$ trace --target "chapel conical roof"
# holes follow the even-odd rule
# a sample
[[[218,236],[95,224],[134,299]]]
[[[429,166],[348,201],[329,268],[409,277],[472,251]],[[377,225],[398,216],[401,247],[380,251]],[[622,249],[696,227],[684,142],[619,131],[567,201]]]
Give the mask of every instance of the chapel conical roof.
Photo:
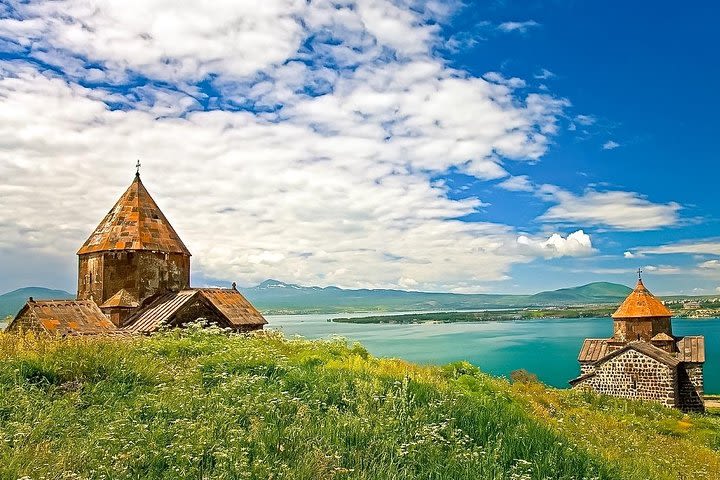
[[[663,303],[647,290],[640,278],[635,288],[620,306],[612,315],[613,319],[634,318],[661,317],[671,317],[672,313]]]
[[[140,304],[136,298],[125,289],[121,289],[102,304],[99,308],[111,308],[115,307],[132,308],[136,308],[140,306]]]
[[[190,255],[189,251],[144,186],[138,173],[129,187],[79,250],[78,255],[104,251],[141,250]]]

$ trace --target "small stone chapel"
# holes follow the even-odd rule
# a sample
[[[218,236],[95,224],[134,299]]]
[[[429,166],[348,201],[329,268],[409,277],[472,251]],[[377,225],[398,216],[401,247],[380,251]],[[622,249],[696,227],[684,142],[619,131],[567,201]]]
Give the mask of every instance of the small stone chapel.
[[[32,331],[57,335],[81,335],[133,333],[150,334],[162,327],[180,327],[190,322],[201,319],[224,328],[242,332],[260,329],[267,323],[263,316],[236,288],[234,282],[232,288],[190,288],[190,252],[142,183],[138,169],[132,183],[97,227],[77,253],[79,261],[77,300],[35,300],[31,297],[8,326],[7,331]]]
[[[679,337],[672,334],[671,311],[645,287],[639,274],[637,286],[613,314],[614,333],[610,339],[585,339],[579,355],[581,375],[570,381],[572,388],[586,388],[599,393],[623,398],[655,401],[686,411],[704,411],[703,365],[705,361],[704,336],[689,336]]]

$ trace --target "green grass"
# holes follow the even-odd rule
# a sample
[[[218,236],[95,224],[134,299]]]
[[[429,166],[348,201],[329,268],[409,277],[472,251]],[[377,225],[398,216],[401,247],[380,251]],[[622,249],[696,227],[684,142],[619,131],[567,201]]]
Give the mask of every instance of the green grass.
[[[687,416],[660,407],[549,389],[537,383],[511,383],[485,375],[466,362],[439,367],[421,367],[403,361],[371,358],[361,346],[348,346],[341,341],[288,340],[277,334],[239,336],[213,331],[189,330],[169,332],[148,338],[122,339],[81,338],[54,340],[0,334],[0,478],[67,479],[73,478],[144,479],[206,478],[305,479],[573,479],[720,478],[718,431],[720,423],[714,416]],[[683,458],[683,478],[657,458]]]

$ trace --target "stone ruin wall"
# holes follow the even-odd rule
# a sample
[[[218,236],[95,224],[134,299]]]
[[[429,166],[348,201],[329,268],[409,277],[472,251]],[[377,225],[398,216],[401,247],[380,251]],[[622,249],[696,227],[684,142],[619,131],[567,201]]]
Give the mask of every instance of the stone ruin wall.
[[[676,369],[653,359],[634,350],[629,350],[595,367],[596,374],[575,386],[581,388],[588,387],[598,393],[623,398],[656,401],[671,407],[676,406],[676,400],[678,391]],[[582,374],[593,370],[591,364],[581,365]]]
[[[703,363],[687,363],[680,366],[678,370],[678,388],[680,408],[687,411],[704,411],[704,404],[703,400],[704,390],[703,367]]]

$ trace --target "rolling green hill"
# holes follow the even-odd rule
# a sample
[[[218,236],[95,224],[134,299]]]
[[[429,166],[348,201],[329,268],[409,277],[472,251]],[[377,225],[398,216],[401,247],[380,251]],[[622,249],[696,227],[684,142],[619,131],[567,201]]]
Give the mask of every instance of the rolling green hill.
[[[596,282],[581,286],[538,293],[529,297],[531,302],[541,305],[555,303],[567,304],[578,303],[615,303],[620,299],[624,299],[633,290],[626,286],[614,283],[602,282]]]
[[[217,330],[188,329],[135,338],[70,338],[58,340],[0,335],[0,479],[177,479],[224,479],[471,480],[641,480],[720,479],[720,419],[714,415],[685,414],[658,405],[600,397],[584,392],[546,388],[527,375],[515,373],[515,383],[489,376],[464,361],[441,366],[420,366],[399,360],[372,358],[360,345],[348,346],[340,340],[324,341],[288,340],[277,334],[227,335]]]

